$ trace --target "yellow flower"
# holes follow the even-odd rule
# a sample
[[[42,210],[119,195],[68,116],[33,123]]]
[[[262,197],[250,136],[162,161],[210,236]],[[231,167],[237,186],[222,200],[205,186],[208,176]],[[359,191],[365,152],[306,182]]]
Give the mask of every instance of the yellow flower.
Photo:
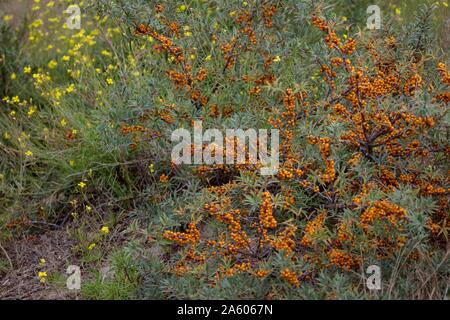
[[[39,265],[42,266],[44,266],[46,264],[46,260],[43,258],[42,257],[39,261]]]
[[[277,55],[277,57],[276,55],[273,59],[274,62],[280,62],[281,61],[281,57]]]
[[[210,61],[212,59],[212,55],[208,55],[205,59],[205,61]]]
[[[65,118],[61,119],[60,124],[62,127],[65,127],[67,123],[65,119],[63,119]]]
[[[73,93],[71,92],[75,91],[75,86],[74,84],[70,84],[66,89],[67,94],[68,93]]]
[[[91,243],[88,247],[87,249],[89,250],[93,250],[93,248],[97,245],[95,243]]]
[[[40,19],[36,19],[38,20],[33,21],[30,26],[33,28],[39,28],[42,24],[43,26],[43,21]]]
[[[32,70],[33,69],[29,66],[24,67],[24,70],[23,70],[25,74],[30,74]]]
[[[401,13],[401,9],[397,7],[396,9],[395,7],[395,13],[396,15],[400,15]]]
[[[108,85],[110,85],[114,84],[114,80],[111,78],[107,78],[106,81]]]
[[[69,164],[72,168],[75,164],[75,160],[69,160]]]
[[[27,116],[30,117],[34,114],[36,110],[35,107],[31,106],[30,105],[28,112],[27,111]]]
[[[18,96],[14,96],[11,101],[13,103],[20,103],[20,98]]]
[[[88,205],[86,205],[85,209],[87,210],[85,211],[89,213],[92,212],[92,207],[91,207]]]
[[[186,5],[180,5],[176,10],[177,13],[181,13],[187,10],[187,9]]]
[[[149,170],[150,173],[154,173],[155,169],[154,171],[154,164],[151,164],[148,166]]]
[[[70,56],[65,55],[62,57],[62,61],[66,62],[70,61]]]
[[[78,187],[81,189],[84,189],[86,187],[86,183],[82,181],[78,183]]]
[[[15,80],[17,77],[16,73],[12,73],[10,76],[11,81],[12,80]]]
[[[107,226],[103,226],[100,230],[100,233],[105,234],[105,235],[109,233],[109,228]]]
[[[13,15],[7,15],[3,16],[3,21],[7,23],[13,19]]]
[[[106,50],[102,50],[101,53],[103,56],[111,57],[112,55],[112,53]]]
[[[56,68],[58,64],[57,61],[53,60],[51,60],[48,64],[48,68],[51,69],[52,69]]]
[[[41,272],[38,272],[38,276],[41,283],[45,283],[46,281],[47,276],[47,272],[43,271],[39,271]]]
[[[32,157],[33,156],[33,152],[29,150],[25,152],[25,155],[28,157]]]

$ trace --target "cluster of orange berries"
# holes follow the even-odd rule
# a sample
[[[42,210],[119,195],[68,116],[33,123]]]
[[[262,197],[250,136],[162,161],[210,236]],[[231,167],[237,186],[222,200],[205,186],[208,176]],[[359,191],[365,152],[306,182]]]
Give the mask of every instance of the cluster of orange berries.
[[[138,132],[146,132],[147,130],[146,128],[141,125],[133,125],[127,126],[129,125],[122,124],[120,128],[120,133],[124,135],[131,133]]]
[[[142,134],[145,134],[145,137],[149,139],[152,138],[156,138],[161,136],[161,132],[153,130],[150,130],[141,125],[129,125],[122,123],[119,129],[120,134],[124,135],[133,134],[132,142],[129,147],[133,150],[137,148],[138,144],[142,141]],[[66,139],[70,140],[76,138],[76,134],[72,130],[66,134]]]
[[[436,187],[432,185],[434,184],[428,183],[427,183],[422,186],[421,191],[423,194],[430,195],[437,195],[444,194],[448,191],[445,188],[441,187]]]
[[[364,211],[360,218],[361,225],[366,229],[373,221],[379,220],[385,218],[394,225],[397,225],[399,221],[406,217],[406,210],[399,206],[386,200],[381,200],[374,203],[374,204]]]
[[[295,198],[296,197],[292,195],[292,190],[290,189],[286,189],[285,191],[284,189],[282,193],[284,198],[283,204],[283,208],[288,209],[292,207],[295,203],[296,202]]]
[[[328,254],[329,259],[331,264],[337,266],[346,271],[349,271],[353,269],[359,265],[359,259],[358,259],[347,253],[341,250],[335,249],[331,249]]]
[[[205,80],[208,74],[207,70],[203,68],[201,68],[198,72],[196,76],[196,80],[199,82],[201,82]]]
[[[308,247],[312,246],[313,242],[312,241],[315,234],[320,230],[321,230],[324,224],[326,217],[326,212],[322,212],[314,219],[308,222],[305,228],[304,235],[299,243],[303,246]]]
[[[262,75],[258,77],[253,81],[255,85],[255,86],[250,89],[249,93],[256,96],[260,94],[262,90],[261,87],[262,85],[266,85],[270,86],[271,85],[276,81],[276,77],[272,73],[268,73]],[[269,63],[265,62],[265,67],[267,67]],[[247,79],[243,81],[249,81],[248,77],[245,78]],[[267,60],[270,61],[274,61],[271,59]]]
[[[335,169],[335,164],[334,160],[328,159],[326,161],[326,169],[325,173],[321,175],[321,177],[324,183],[330,183],[334,181],[336,176]]]
[[[352,238],[350,231],[351,223],[347,222],[341,222],[339,225],[337,232],[337,234],[336,243],[339,245],[343,243],[351,240]]]
[[[351,55],[354,51],[356,47],[356,41],[352,38],[348,38],[346,42],[343,45],[341,40],[337,35],[334,29],[329,26],[327,22],[323,19],[318,17],[314,12],[312,15],[312,23],[323,32],[326,34],[324,39],[327,45],[331,49],[335,49],[339,51],[343,56]]]
[[[163,175],[160,175],[159,179],[161,183],[167,183],[169,181],[169,177],[165,174],[161,174]]]
[[[267,28],[272,28],[273,24],[273,22],[272,20],[277,11],[277,7],[274,5],[268,6],[270,5],[265,5],[263,11],[263,19]]]
[[[450,87],[450,73],[447,69],[447,66],[443,63],[439,63],[437,69],[441,77],[441,82],[446,85]],[[444,92],[438,93],[435,97],[436,100],[439,100],[445,102],[446,104],[450,103],[450,94],[449,90]]]
[[[240,220],[241,210],[236,209],[228,213],[216,215],[217,219],[222,222],[228,224],[228,228],[230,233],[230,236],[234,244],[234,248],[238,249],[239,248],[249,248],[250,244],[250,239],[245,231],[243,231],[241,225]]]
[[[386,168],[382,166],[381,171],[380,179],[385,185],[387,190],[391,190],[394,187],[398,187],[399,184],[394,173]]]
[[[155,31],[149,31],[150,35],[154,38],[159,41],[159,44],[155,45],[154,49],[158,52],[167,52],[169,56],[170,57],[171,57],[176,64],[183,64],[185,63],[185,59],[183,51],[181,48],[175,46],[173,41],[167,37]]]
[[[290,284],[296,287],[298,287],[300,286],[300,282],[298,278],[296,273],[287,269],[285,269],[281,271],[280,274],[281,279],[285,280],[286,281]]]
[[[236,47],[240,47],[241,46],[237,45],[237,41],[236,37],[233,37],[230,42],[221,45],[221,50],[224,57],[225,63],[225,70],[230,69],[233,67],[237,60],[237,58],[235,54]]]
[[[313,145],[319,144],[320,152],[322,156],[323,159],[327,159],[330,154],[330,145],[331,139],[327,137],[324,137],[320,138],[310,135],[307,138],[309,143]]]
[[[264,269],[259,269],[261,270],[257,270],[255,273],[256,276],[260,278],[264,278],[270,273],[269,271]]]
[[[341,43],[340,39],[337,37],[336,33],[333,29],[329,27],[328,23],[323,19],[318,17],[314,12],[312,15],[312,23],[323,32],[326,34],[325,39],[325,41],[330,49],[334,48],[335,47],[339,47]]]
[[[190,223],[188,226],[187,230],[184,232],[179,232],[165,231],[164,234],[164,238],[175,242],[182,246],[184,246],[188,244],[195,245],[199,242],[200,238],[200,231],[199,231],[194,223]]]
[[[272,247],[278,251],[284,250],[283,251],[287,254],[288,254],[292,253],[295,248],[295,236],[297,229],[297,227],[293,226],[288,226],[280,232],[274,240],[270,240],[270,243]]]
[[[233,181],[230,182],[219,186],[212,186],[208,187],[208,192],[217,196],[222,196],[226,194],[230,191],[235,187],[236,187],[236,183]],[[205,204],[206,207],[209,204]]]
[[[155,9],[156,13],[162,13],[165,9],[165,7],[161,4],[159,3],[155,5]]]
[[[347,162],[348,165],[352,166],[356,166],[360,161],[362,157],[362,154],[359,152],[358,152],[354,154]]]
[[[441,228],[439,224],[432,222],[434,221],[430,218],[427,222],[427,227],[430,231],[432,235],[436,235],[440,232]]]
[[[308,138],[309,143],[314,145],[319,143],[320,152],[323,159],[325,161],[326,167],[325,173],[321,175],[322,181],[325,183],[330,183],[334,181],[336,177],[335,164],[334,160],[330,159],[329,158],[331,152],[330,145],[331,139],[327,137],[320,138],[309,135]]]
[[[409,96],[414,96],[415,92],[418,88],[421,88],[422,84],[423,81],[421,76],[417,74],[413,74],[404,84],[403,91],[404,95]]]
[[[182,73],[175,70],[168,70],[166,73],[173,83],[177,88],[183,88],[188,86],[192,83],[192,79],[189,74]]]
[[[273,216],[273,205],[271,195],[271,194],[267,191],[263,193],[263,203],[260,209],[260,213],[259,216],[260,222],[263,228],[268,229],[272,229],[276,227],[277,226],[277,222],[275,218]]]
[[[445,84],[450,85],[450,73],[447,69],[447,66],[443,63],[439,63],[437,69],[441,77],[441,80],[443,84]]]
[[[187,273],[187,272],[191,269],[182,263],[177,263],[175,267],[175,274],[180,277]]]
[[[241,263],[237,263],[235,264],[230,268],[225,269],[223,266],[219,266],[219,268],[218,272],[223,275],[229,277],[236,275],[238,273],[246,272],[250,270],[251,266],[249,262],[243,262]]]
[[[292,144],[295,126],[297,121],[296,102],[297,99],[301,100],[305,104],[304,100],[307,95],[302,93],[295,95],[292,89],[287,89],[283,98],[284,111],[280,113],[279,118],[270,118],[268,123],[275,128],[280,130],[280,135],[282,139],[280,150],[282,157],[282,159],[277,177],[283,180],[288,180],[297,177],[301,177],[305,172],[299,168],[295,168],[296,158],[293,152]]]
[[[171,124],[175,122],[174,118],[168,113],[164,113],[160,114],[161,121],[162,120],[168,124]]]

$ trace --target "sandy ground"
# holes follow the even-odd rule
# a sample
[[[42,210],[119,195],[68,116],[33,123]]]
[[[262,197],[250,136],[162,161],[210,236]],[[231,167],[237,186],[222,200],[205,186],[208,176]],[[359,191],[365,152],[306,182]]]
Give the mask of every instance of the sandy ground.
[[[78,294],[65,288],[62,284],[60,289],[39,282],[38,271],[46,271],[49,275],[59,274],[64,275],[67,266],[74,263],[73,253],[72,250],[74,243],[70,238],[67,231],[62,228],[61,229],[48,231],[38,235],[28,235],[18,239],[8,242],[4,248],[8,255],[8,260],[12,265],[5,274],[0,274],[0,299],[74,299],[78,298]],[[45,258],[45,265],[40,267],[39,263],[41,258]],[[6,255],[2,251],[0,255]]]

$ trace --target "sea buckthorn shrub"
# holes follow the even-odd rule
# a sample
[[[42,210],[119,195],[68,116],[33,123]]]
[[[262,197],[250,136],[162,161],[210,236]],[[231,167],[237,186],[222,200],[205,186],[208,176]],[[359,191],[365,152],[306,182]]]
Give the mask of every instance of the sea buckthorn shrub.
[[[388,274],[403,273],[398,286],[411,288],[418,284],[407,272],[398,270],[394,262],[403,258],[405,265],[425,264],[431,251],[440,262],[447,261],[445,250],[448,228],[448,189],[446,119],[448,104],[445,94],[448,68],[430,55],[423,45],[427,39],[407,41],[391,30],[356,37],[327,21],[314,7],[297,7],[309,12],[300,18],[322,32],[322,45],[303,49],[313,55],[316,63],[309,72],[316,85],[290,75],[299,69],[287,70],[277,64],[288,64],[298,53],[290,52],[277,54],[283,47],[276,38],[288,39],[295,29],[284,21],[295,7],[291,2],[268,1],[260,3],[250,2],[239,10],[229,10],[222,23],[234,31],[230,34],[216,30],[193,30],[172,13],[182,9],[166,4],[154,7],[157,19],[149,21],[134,19],[134,34],[138,37],[152,37],[156,43],[153,49],[171,64],[164,73],[188,109],[187,128],[197,119],[213,124],[252,127],[248,122],[227,120],[244,119],[250,114],[253,127],[265,123],[281,132],[280,169],[276,177],[262,177],[253,167],[219,165],[192,167],[193,174],[201,178],[202,191],[198,196],[197,205],[177,209],[182,223],[164,231],[161,236],[172,245],[172,258],[167,271],[175,276],[167,281],[168,291],[177,296],[176,277],[190,279],[203,275],[211,289],[233,280],[254,282],[258,278],[268,286],[267,296],[280,285],[287,294],[307,295],[325,273],[328,277],[345,276],[349,284],[358,281],[368,265],[380,263]],[[212,52],[219,67],[208,69]],[[192,33],[207,33],[207,37],[193,37]],[[427,78],[427,70],[441,77]],[[214,15],[214,8],[208,7],[207,14]],[[427,247],[426,251],[417,250],[417,245]],[[195,3],[188,10],[198,10]],[[296,291],[302,285],[308,289]]]
[[[286,0],[176,1],[139,0],[134,2],[97,0],[84,7],[92,15],[80,31],[60,30],[41,21],[51,11],[39,10],[28,29],[28,49],[47,48],[39,60],[26,55],[17,76],[27,87],[8,80],[2,103],[2,144],[7,152],[2,163],[5,208],[12,216],[7,225],[9,231],[28,224],[37,216],[46,220],[51,213],[59,223],[72,213],[128,216],[118,226],[130,237],[125,245],[132,253],[140,276],[136,296],[144,298],[298,299],[391,298],[443,298],[448,292],[449,171],[448,114],[450,75],[448,56],[441,50],[442,39],[434,39],[442,26],[435,21],[443,12],[433,7],[416,8],[416,20],[402,15],[403,5],[383,3],[383,29],[371,31],[365,28],[367,6],[336,0],[334,9],[320,2]],[[171,161],[171,133],[178,128],[193,130],[195,121],[202,121],[203,129],[250,128],[280,130],[280,166],[277,175],[261,176],[259,164],[177,165]],[[366,286],[366,268],[376,264],[382,269],[382,289],[371,291]],[[33,200],[22,209],[14,194],[33,195]],[[139,226],[125,227],[132,218]],[[37,181],[41,182],[44,193],[38,193]],[[209,146],[192,144],[192,150]],[[19,175],[24,169],[35,174]],[[235,148],[248,151],[234,141]]]

